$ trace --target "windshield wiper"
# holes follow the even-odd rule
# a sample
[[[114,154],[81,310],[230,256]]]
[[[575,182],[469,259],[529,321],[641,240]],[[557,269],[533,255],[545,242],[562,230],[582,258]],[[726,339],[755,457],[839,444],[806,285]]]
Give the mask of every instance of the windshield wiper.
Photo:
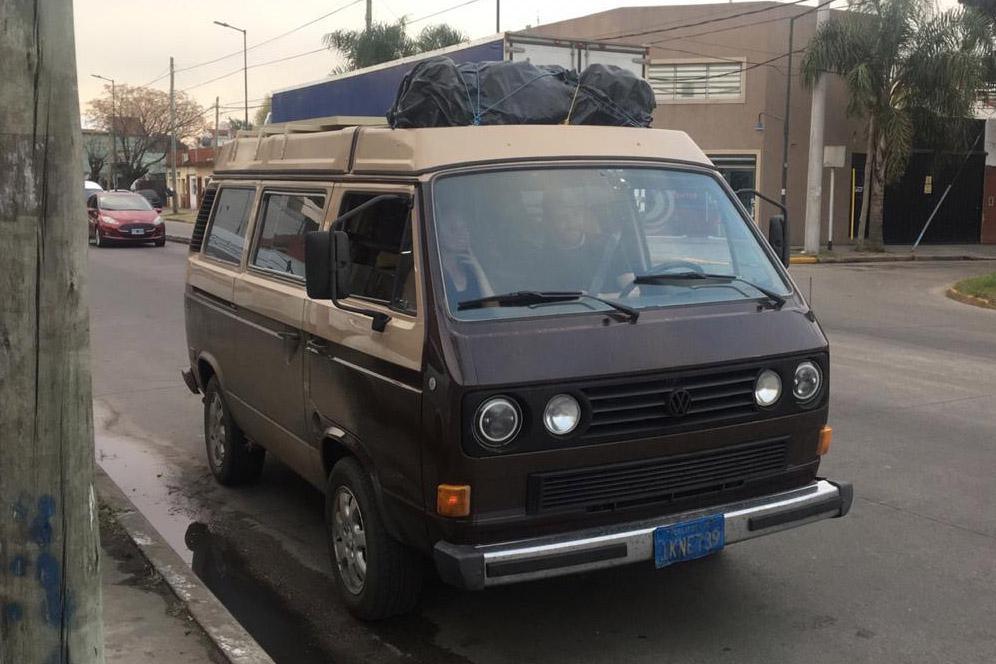
[[[550,303],[567,302],[572,302],[584,299],[596,301],[606,305],[625,315],[626,319],[633,323],[639,319],[639,311],[626,305],[579,291],[517,291],[508,293],[487,296],[458,302],[457,310],[479,309],[491,306],[504,307],[527,306]]]
[[[685,272],[637,275],[632,283],[639,284],[659,284],[671,282],[680,283],[694,281],[706,281],[716,283],[727,283],[738,282],[753,288],[764,295],[771,302],[775,309],[780,309],[787,301],[785,297],[771,290],[736,275],[717,274],[692,271]]]

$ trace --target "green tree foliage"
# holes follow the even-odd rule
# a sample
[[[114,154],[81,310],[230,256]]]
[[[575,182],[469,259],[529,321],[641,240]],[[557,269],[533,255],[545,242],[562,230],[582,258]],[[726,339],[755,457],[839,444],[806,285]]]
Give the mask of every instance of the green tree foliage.
[[[271,94],[266,94],[261,106],[257,109],[253,119],[255,125],[260,126],[265,124],[267,116],[271,111],[272,99]]]
[[[986,66],[991,45],[991,35],[975,13],[957,9],[938,12],[930,0],[867,0],[853,4],[849,11],[834,15],[817,33],[809,45],[802,64],[804,79],[811,86],[824,71],[843,77],[849,93],[848,113],[867,120],[867,144],[863,203],[859,219],[858,248],[882,249],[884,186],[903,177],[913,146],[914,136],[932,138],[949,149],[962,149],[967,146],[952,144],[972,112],[986,77]],[[865,240],[866,223],[869,237]]]
[[[253,129],[253,122],[246,122],[245,120],[232,117],[228,117],[227,122],[232,132],[235,132],[241,130],[249,130]]]
[[[407,35],[405,18],[394,23],[373,23],[369,30],[339,30],[326,34],[323,38],[323,44],[331,50],[339,53],[345,59],[345,64],[335,69],[332,73],[340,73],[378,64],[459,43],[468,39],[463,33],[445,24],[425,27],[415,39]]]

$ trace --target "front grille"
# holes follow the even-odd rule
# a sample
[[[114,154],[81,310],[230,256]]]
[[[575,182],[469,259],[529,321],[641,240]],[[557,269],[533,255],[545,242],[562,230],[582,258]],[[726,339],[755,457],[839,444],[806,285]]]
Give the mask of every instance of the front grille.
[[[128,224],[122,224],[118,227],[121,232],[130,233],[134,229],[142,229],[146,233],[151,233],[155,227],[153,224],[139,223],[132,223]]]
[[[533,513],[555,510],[576,510],[601,511],[661,502],[672,502],[705,494],[736,489],[751,481],[782,473],[787,469],[787,441],[780,439],[640,462],[620,464],[585,469],[533,474],[529,479],[528,510]]]
[[[582,389],[591,407],[591,421],[581,438],[622,437],[662,434],[691,425],[700,425],[755,414],[754,385],[759,370],[755,367],[733,371],[723,370],[663,379],[651,379],[590,387]],[[688,393],[687,409],[677,413],[667,405],[673,394],[682,390]]]

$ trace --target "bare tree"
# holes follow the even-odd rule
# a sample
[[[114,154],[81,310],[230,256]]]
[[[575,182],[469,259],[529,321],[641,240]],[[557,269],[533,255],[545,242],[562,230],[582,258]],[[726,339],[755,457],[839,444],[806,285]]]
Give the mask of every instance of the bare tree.
[[[97,503],[93,486],[94,458],[87,299],[86,222],[82,204],[79,167],[82,157],[74,50],[72,4],[70,0],[4,0],[0,5],[0,159],[4,169],[0,181],[0,367],[0,604],[0,662],[11,664],[51,662],[85,664],[103,663]]]
[[[170,120],[169,94],[155,89],[137,86],[117,85],[116,90],[116,103],[112,106],[109,86],[105,86],[105,96],[89,102],[88,119],[100,128],[110,131],[113,120],[119,142],[119,169],[122,183],[129,183],[144,176],[152,166],[167,159],[169,150]],[[182,92],[176,93],[176,130],[178,140],[195,139],[208,127],[206,110]]]
[[[103,139],[105,135],[89,133],[91,134],[84,134],[83,141],[83,148],[87,160],[89,171],[89,179],[95,182],[99,182],[100,175],[107,162],[110,151],[109,147]]]

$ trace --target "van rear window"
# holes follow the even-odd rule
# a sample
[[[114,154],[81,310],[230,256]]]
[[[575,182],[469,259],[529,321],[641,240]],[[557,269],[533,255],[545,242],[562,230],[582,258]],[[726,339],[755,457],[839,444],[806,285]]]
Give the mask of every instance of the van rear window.
[[[237,263],[241,260],[249,218],[255,196],[255,190],[242,188],[222,188],[217,197],[214,215],[205,245],[204,254],[220,260]]]

